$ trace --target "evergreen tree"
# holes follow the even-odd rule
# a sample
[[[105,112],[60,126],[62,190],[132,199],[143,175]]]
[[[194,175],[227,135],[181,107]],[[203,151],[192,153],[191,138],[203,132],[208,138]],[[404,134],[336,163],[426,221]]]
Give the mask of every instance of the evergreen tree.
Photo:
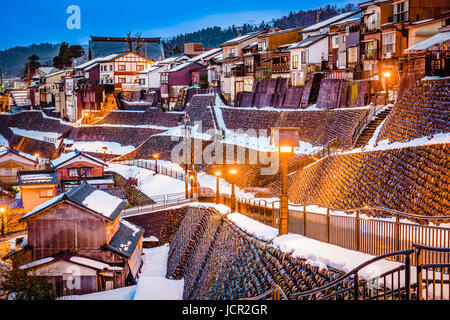
[[[23,79],[27,79],[29,75],[30,77],[32,76],[36,73],[38,69],[41,65],[39,62],[40,57],[35,54],[34,54],[27,58],[27,62],[26,62],[24,71],[23,75]]]

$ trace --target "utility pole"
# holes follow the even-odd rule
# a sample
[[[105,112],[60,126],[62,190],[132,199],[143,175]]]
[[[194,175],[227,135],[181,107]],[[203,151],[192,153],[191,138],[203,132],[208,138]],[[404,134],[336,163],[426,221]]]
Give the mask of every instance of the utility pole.
[[[184,121],[184,133],[185,137],[184,138],[185,142],[185,146],[184,150],[185,156],[185,196],[187,200],[189,197],[189,171],[188,164],[189,160],[188,158],[188,154],[190,154],[190,140],[188,132],[188,124],[190,120],[189,116],[185,110]]]

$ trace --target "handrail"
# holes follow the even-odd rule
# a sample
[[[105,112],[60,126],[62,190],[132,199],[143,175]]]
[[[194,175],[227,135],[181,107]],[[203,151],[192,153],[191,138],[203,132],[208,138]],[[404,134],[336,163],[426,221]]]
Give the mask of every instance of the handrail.
[[[279,292],[283,299],[285,300],[289,300],[288,298],[282,289],[276,284],[274,284],[273,287],[264,293],[255,297],[245,298],[240,299],[238,300],[245,301],[258,300],[262,300],[268,296],[272,294],[274,294],[274,292]]]
[[[381,105],[377,106],[373,105],[367,113],[365,117],[359,121],[358,125],[354,132],[352,139],[352,144],[354,147],[359,137],[367,126],[372,120],[373,118],[378,112],[380,110],[385,106]]]
[[[307,291],[293,294],[293,296],[300,297],[311,295],[325,290],[336,285],[352,276],[362,269],[380,260],[396,256],[402,255],[409,256],[415,252],[414,249],[406,249],[408,250],[397,251],[378,256],[366,262],[355,268],[346,274],[322,287]]]

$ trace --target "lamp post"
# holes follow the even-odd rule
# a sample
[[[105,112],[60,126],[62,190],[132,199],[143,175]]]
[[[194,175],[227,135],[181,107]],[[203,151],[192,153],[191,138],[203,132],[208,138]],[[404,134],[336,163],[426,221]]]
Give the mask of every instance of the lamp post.
[[[103,154],[104,154],[103,159],[104,162],[106,162],[106,154],[108,150],[108,149],[106,146],[102,148]]]
[[[183,117],[184,125],[185,145],[184,151],[185,153],[185,161],[184,165],[185,169],[185,196],[187,200],[189,197],[189,175],[188,158],[188,154],[190,154],[190,138],[188,143],[188,134],[189,136],[188,128],[188,124],[190,120],[190,118],[186,111],[185,110],[184,119]]]
[[[155,153],[154,155],[153,153],[153,158],[155,161],[155,175],[159,174],[158,173],[158,160],[160,156],[158,155],[160,154]]]
[[[193,198],[194,190],[194,180],[195,178],[193,173],[191,173],[189,177],[190,177],[191,185],[189,197],[191,199]]]
[[[4,207],[0,207],[1,223],[1,235],[4,236],[5,234],[5,221],[4,217],[6,210]]]
[[[272,128],[272,137],[271,135],[272,145],[277,148],[281,165],[281,179],[282,185],[280,199],[280,207],[279,230],[279,236],[288,234],[288,227],[289,205],[287,182],[288,168],[288,159],[294,152],[294,148],[299,146],[298,129],[290,128]]]
[[[387,96],[387,100],[388,100],[387,102],[389,103],[389,83],[391,76],[391,72],[387,71],[383,71],[385,72],[382,72],[382,75],[385,80],[385,84]]]
[[[222,172],[218,171],[215,173],[216,177],[216,204],[219,204],[220,202],[220,193],[219,189],[221,173]]]
[[[35,169],[38,170],[39,168],[39,161],[40,155],[41,154],[37,153],[35,155],[36,164]]]
[[[232,184],[231,195],[230,202],[231,200],[231,211],[232,213],[235,212],[236,207],[236,203],[235,186],[235,182],[234,177],[237,173],[237,170],[235,169],[230,169],[229,171],[230,179]]]

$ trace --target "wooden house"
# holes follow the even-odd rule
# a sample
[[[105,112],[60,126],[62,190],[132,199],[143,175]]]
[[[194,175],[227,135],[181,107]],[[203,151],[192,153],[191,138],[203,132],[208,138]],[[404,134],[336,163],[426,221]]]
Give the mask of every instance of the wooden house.
[[[180,90],[185,88],[199,85],[200,76],[206,73],[207,71],[206,67],[198,62],[194,62],[186,61],[186,62],[173,68],[169,70],[163,71],[160,73],[161,77],[161,97],[164,101],[164,105],[169,107],[169,109],[174,107],[179,94]]]
[[[119,288],[136,283],[142,263],[143,238],[144,230],[130,223],[120,219],[120,214],[127,202],[84,183],[77,188],[62,194],[44,203],[25,215],[22,219],[27,225],[28,246],[8,257],[22,269],[28,270],[31,275],[48,277],[54,285],[58,296],[85,294]]]
[[[101,189],[106,189],[114,187],[114,181],[112,176],[105,176],[104,172],[104,168],[109,166],[104,161],[85,153],[75,150],[75,151],[65,154],[50,163],[50,167],[54,170],[56,170],[57,176],[64,190],[75,187],[82,181],[84,181]]]
[[[8,184],[17,184],[18,180],[17,173],[22,170],[35,170],[39,167],[39,163],[38,159],[34,156],[21,152],[11,148],[0,147],[0,182]]]
[[[20,171],[17,173],[21,196],[24,212],[30,212],[36,207],[44,203],[53,198],[57,195],[57,190],[59,183],[58,176],[54,170],[34,170],[30,171]]]

